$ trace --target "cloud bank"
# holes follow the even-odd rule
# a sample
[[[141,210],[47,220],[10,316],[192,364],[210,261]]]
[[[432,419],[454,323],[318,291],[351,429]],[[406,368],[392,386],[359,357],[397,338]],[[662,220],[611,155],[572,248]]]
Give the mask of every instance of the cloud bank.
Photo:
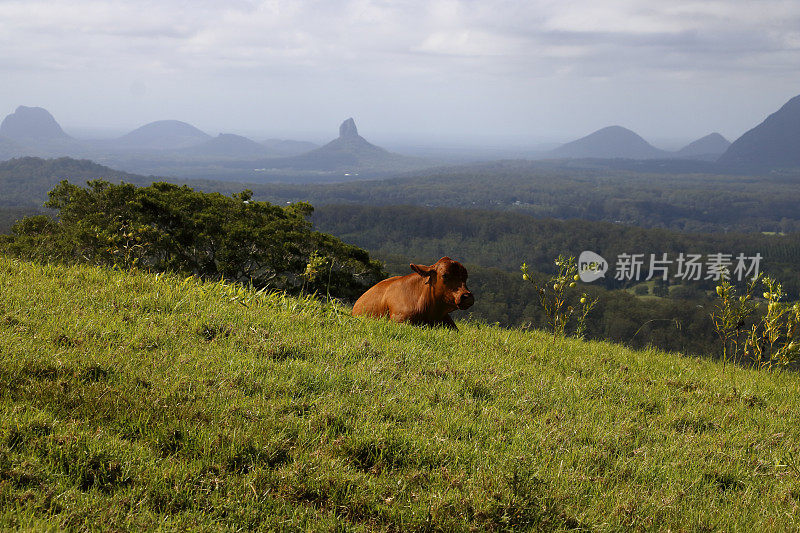
[[[182,118],[214,128],[315,131],[352,114],[380,132],[412,132],[418,128],[450,134],[474,127],[486,134],[565,135],[618,122],[671,136],[724,128],[729,136],[800,91],[800,4],[794,1],[678,1],[658,3],[647,0],[571,1],[294,1],[194,1],[0,0],[0,76],[7,81],[0,90],[1,111],[10,112],[18,104],[50,106],[56,115],[84,125],[103,117],[127,124],[155,118]]]

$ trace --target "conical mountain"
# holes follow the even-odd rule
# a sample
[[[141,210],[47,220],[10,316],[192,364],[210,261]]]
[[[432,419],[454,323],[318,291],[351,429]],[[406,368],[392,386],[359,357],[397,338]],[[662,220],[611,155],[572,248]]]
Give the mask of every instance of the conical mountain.
[[[654,147],[633,131],[620,126],[610,126],[596,131],[582,138],[565,144],[551,151],[550,156],[561,158],[598,158],[609,159],[614,158],[637,159],[650,159],[667,157],[667,153]]]
[[[348,118],[339,126],[339,137],[320,147],[303,154],[292,157],[268,160],[263,163],[266,167],[300,170],[329,171],[343,171],[347,172],[367,170],[374,171],[389,171],[408,170],[432,166],[429,161],[393,153],[370,143],[359,134],[355,122],[352,118]]]
[[[27,143],[62,141],[73,140],[70,136],[66,134],[56,120],[46,109],[39,107],[33,107],[19,106],[14,113],[7,116],[0,125],[0,136],[16,141]]]
[[[677,157],[714,160],[727,150],[731,143],[720,134],[716,132],[714,132],[692,142],[679,150],[675,154]]]
[[[118,148],[143,150],[175,150],[198,144],[211,139],[210,135],[187,123],[175,120],[161,120],[149,123],[115,140],[113,144]]]
[[[251,158],[268,157],[276,154],[267,147],[243,136],[232,134],[221,134],[216,137],[192,146],[179,150],[182,154],[208,158]]]
[[[800,94],[791,99],[777,111],[769,116],[759,125],[748,131],[735,141],[718,160],[719,164],[743,170],[764,170],[800,167]]]
[[[339,126],[339,137],[321,147],[310,152],[306,155],[327,156],[337,157],[346,156],[351,156],[355,159],[366,157],[381,156],[391,153],[386,150],[370,143],[364,138],[359,135],[355,122],[353,118],[348,118]]]

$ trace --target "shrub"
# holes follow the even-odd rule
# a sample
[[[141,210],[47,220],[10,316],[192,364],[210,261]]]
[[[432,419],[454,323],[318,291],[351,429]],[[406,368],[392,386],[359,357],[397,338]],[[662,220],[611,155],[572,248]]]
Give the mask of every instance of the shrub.
[[[574,333],[576,337],[583,337],[586,327],[586,319],[589,313],[599,301],[584,293],[577,297],[574,292],[567,290],[575,287],[579,279],[575,258],[560,255],[555,261],[557,274],[549,278],[544,282],[537,281],[529,272],[528,265],[523,263],[521,267],[524,280],[532,283],[539,297],[539,301],[545,312],[549,328],[553,331],[554,337],[565,337],[568,325],[573,317],[575,318]]]
[[[800,358],[800,304],[796,303],[792,305],[780,301],[784,296],[782,285],[771,277],[759,275],[749,282],[743,295],[737,297],[735,288],[727,279],[715,288],[719,299],[716,312],[711,314],[715,329],[722,342],[724,360],[732,359],[736,361],[743,357],[762,367],[770,367],[774,365],[786,366],[795,362]],[[753,296],[759,283],[763,288],[763,302],[757,303]]]

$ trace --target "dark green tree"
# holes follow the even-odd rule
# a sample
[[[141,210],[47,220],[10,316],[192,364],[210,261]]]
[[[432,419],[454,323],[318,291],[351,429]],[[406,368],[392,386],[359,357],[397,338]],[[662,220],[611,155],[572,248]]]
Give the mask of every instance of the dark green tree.
[[[58,222],[43,216],[29,217],[17,223],[10,238],[6,238],[4,248],[17,255],[40,260],[60,260],[143,268],[155,271],[173,271],[209,279],[223,279],[294,292],[304,289],[351,299],[385,276],[381,263],[371,260],[364,250],[346,244],[334,237],[313,231],[308,218],[314,210],[310,204],[301,202],[282,207],[253,200],[249,190],[230,196],[196,191],[189,187],[157,182],[145,188],[124,183],[117,185],[97,179],[82,187],[63,181],[50,192],[46,206],[58,211]],[[311,256],[318,258],[320,271],[311,284],[303,276]]]

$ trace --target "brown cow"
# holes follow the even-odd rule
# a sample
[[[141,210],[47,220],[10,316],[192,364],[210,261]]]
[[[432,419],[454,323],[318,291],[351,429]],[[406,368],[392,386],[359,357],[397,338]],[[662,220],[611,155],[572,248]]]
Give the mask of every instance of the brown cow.
[[[473,305],[474,297],[466,286],[467,272],[464,266],[446,256],[430,266],[410,264],[415,273],[383,280],[372,287],[359,298],[354,305],[352,314],[355,316],[388,317],[396,321],[422,325],[441,326],[457,329],[449,313],[457,309],[466,309]]]

